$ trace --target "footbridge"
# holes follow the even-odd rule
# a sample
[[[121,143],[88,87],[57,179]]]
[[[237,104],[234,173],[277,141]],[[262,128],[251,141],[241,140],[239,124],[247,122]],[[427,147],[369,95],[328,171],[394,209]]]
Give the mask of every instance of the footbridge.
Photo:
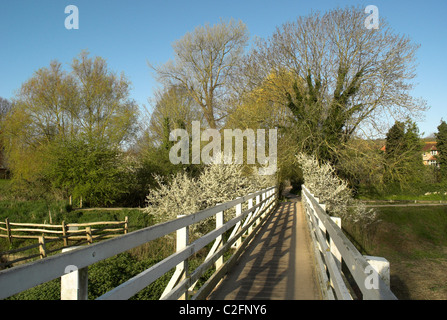
[[[97,300],[127,300],[169,272],[172,276],[160,299],[225,300],[314,300],[397,299],[390,289],[389,276],[389,264],[384,258],[363,256],[342,232],[340,219],[328,216],[323,203],[322,205],[303,184],[301,196],[285,193],[285,200],[280,200],[277,187],[271,187],[198,212],[97,243],[77,248],[22,265],[0,271],[0,299],[4,299],[23,291],[54,279],[61,278],[61,300],[86,300],[88,296],[88,267],[98,262],[171,234],[175,234],[176,250],[171,255],[101,296]],[[198,238],[193,238],[190,231],[195,225],[204,221],[213,226],[209,232]],[[199,252],[206,251],[206,259],[192,271],[188,260]]]

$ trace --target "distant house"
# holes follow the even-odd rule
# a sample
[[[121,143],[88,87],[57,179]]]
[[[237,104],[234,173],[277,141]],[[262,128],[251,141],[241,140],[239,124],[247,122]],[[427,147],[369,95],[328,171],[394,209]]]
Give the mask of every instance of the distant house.
[[[422,160],[424,164],[424,165],[428,165],[439,166],[437,162],[436,155],[438,155],[438,151],[436,147],[437,143],[433,141],[429,142],[424,142],[424,146],[422,148]],[[384,152],[386,151],[386,146],[383,146],[380,150]]]
[[[438,153],[436,146],[437,142],[425,142],[424,146],[423,147],[423,156],[422,154],[424,166],[425,165],[431,165],[438,166],[436,156]]]

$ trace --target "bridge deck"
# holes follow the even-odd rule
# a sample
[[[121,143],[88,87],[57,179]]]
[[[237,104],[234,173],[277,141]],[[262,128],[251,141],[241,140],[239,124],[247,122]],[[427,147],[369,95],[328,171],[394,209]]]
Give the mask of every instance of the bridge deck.
[[[290,197],[289,201],[280,203],[253,241],[239,259],[235,266],[230,270],[217,289],[208,297],[213,300],[253,300],[257,299],[268,300],[310,300],[321,299],[320,291],[315,270],[310,237],[307,224],[301,204],[296,197]]]

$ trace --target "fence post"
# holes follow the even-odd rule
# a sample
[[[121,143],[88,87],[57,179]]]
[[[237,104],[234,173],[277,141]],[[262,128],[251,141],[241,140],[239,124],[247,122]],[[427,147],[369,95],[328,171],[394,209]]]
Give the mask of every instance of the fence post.
[[[62,226],[63,238],[64,246],[68,246],[68,240],[66,236],[67,234],[67,227],[64,220],[63,222],[62,220]]]
[[[128,232],[128,216],[126,216],[125,219],[124,230],[124,234],[127,234]]]
[[[7,232],[8,239],[10,244],[12,244],[12,238],[10,226],[9,222],[9,218],[7,218],[5,219]]]
[[[176,235],[176,251],[178,252],[183,249],[188,245],[189,241],[189,227],[187,226],[185,227],[177,230]],[[187,277],[188,271],[188,260],[185,260],[176,267],[179,268],[184,271],[179,279],[179,281],[183,281]],[[182,296],[180,296],[179,300],[187,300],[188,296],[188,290],[187,288]],[[180,215],[176,217],[178,218],[186,216],[184,215]]]
[[[38,238],[39,245],[40,257],[42,259],[46,257],[46,249],[45,238],[46,237],[42,236]]]
[[[88,267],[80,269],[73,265],[68,265],[70,266],[66,266],[64,271],[66,274],[61,277],[61,300],[88,300]],[[61,252],[66,252],[77,248],[79,247],[63,248]]]
[[[88,244],[92,244],[93,240],[91,229],[91,227],[86,227],[86,237]]]

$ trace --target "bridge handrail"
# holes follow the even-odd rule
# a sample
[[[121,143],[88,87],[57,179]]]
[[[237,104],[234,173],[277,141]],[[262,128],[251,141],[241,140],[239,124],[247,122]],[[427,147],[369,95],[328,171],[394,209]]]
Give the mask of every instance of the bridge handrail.
[[[129,298],[215,239],[231,228],[236,225],[240,231],[233,235],[233,240],[229,241],[210,258],[204,262],[208,265],[219,258],[230,245],[250,229],[261,214],[264,216],[267,212],[271,212],[277,201],[277,187],[271,187],[207,209],[166,222],[135,231],[121,236],[52,256],[37,261],[0,271],[0,300],[38,285],[47,282],[65,275],[67,266],[74,266],[78,269],[85,268],[95,263],[144,244],[189,226],[207,218],[237,206],[241,208],[242,204],[256,198],[257,203],[239,214],[228,222],[197,240],[131,279],[103,295],[98,299],[125,299]],[[189,283],[197,277],[197,271],[189,277]],[[242,225],[242,220],[248,217],[252,220]],[[185,286],[185,282],[176,286]]]
[[[352,296],[344,279],[341,268],[341,261],[344,261],[361,292],[364,299],[371,300],[396,300],[396,297],[382,277],[378,275],[374,268],[345,235],[341,229],[326,212],[324,205],[319,203],[319,199],[313,196],[304,184],[302,186],[302,197],[306,212],[307,218],[311,227],[312,239],[317,243],[320,248],[317,254],[317,260],[324,265],[319,267],[322,271],[320,275],[323,279],[323,286],[328,285],[327,298],[332,299],[351,300]],[[334,244],[342,260],[338,261],[334,255],[332,248]],[[371,285],[371,280],[370,275],[372,271],[378,276],[373,280],[377,281],[377,285]]]

